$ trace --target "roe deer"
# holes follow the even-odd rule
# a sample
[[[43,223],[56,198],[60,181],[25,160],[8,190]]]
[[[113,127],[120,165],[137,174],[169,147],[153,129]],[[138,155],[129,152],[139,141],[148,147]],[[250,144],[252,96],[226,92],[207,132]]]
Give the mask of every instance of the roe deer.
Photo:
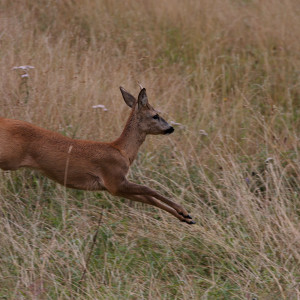
[[[126,178],[129,169],[134,160],[141,145],[148,134],[171,134],[174,130],[152,107],[148,102],[145,88],[141,89],[137,99],[120,86],[120,88],[124,101],[131,109],[131,113],[120,137],[114,141],[109,143],[72,139],[51,131],[40,128],[27,122],[10,119],[0,118],[0,167],[4,170],[15,170],[21,167],[26,167],[39,170],[53,180],[67,187],[85,190],[100,190],[107,191],[113,195],[152,205],[170,213],[180,220],[189,224],[195,224],[188,212],[180,205],[168,199],[149,187],[129,182]]]

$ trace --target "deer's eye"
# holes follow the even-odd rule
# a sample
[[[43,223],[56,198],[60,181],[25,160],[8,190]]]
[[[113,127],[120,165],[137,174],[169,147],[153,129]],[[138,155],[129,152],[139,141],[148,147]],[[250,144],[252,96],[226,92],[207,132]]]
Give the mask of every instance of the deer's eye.
[[[157,114],[153,116],[153,119],[158,119],[159,117],[159,115]]]

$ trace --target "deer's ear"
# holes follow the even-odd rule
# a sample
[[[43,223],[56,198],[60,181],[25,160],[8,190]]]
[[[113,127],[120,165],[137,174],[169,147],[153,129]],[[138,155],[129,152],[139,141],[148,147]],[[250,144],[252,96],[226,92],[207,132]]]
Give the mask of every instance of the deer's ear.
[[[141,107],[146,106],[148,103],[148,98],[146,93],[146,89],[144,87],[140,92],[138,96],[138,106]]]
[[[122,87],[120,87],[120,90],[122,94],[124,100],[127,105],[132,108],[134,105],[136,101],[135,97],[129,93]]]

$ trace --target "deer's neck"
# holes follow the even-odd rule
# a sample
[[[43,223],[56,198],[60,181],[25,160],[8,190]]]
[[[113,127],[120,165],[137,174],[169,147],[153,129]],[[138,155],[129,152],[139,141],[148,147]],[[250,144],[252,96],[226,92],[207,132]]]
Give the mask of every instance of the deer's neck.
[[[146,134],[140,131],[138,125],[137,121],[133,114],[133,112],[129,117],[125,126],[122,133],[119,138],[112,143],[112,144],[120,150],[122,154],[126,156],[129,160],[130,164],[133,162],[137,155],[139,149],[142,144],[145,140],[146,136]]]

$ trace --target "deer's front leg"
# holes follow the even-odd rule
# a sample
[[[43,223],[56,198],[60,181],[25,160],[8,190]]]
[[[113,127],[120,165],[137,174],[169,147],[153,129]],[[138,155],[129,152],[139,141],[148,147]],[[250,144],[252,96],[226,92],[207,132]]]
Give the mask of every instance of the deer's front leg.
[[[180,221],[185,222],[189,224],[195,224],[195,222],[189,218],[186,218],[179,214],[176,210],[169,206],[162,203],[154,198],[150,196],[142,195],[128,195],[125,197],[131,200],[140,202],[155,206],[163,210],[168,212],[180,220]]]
[[[149,187],[132,183],[124,179],[123,181],[116,186],[115,186],[113,190],[108,189],[112,194],[123,197],[128,198],[134,195],[146,196],[149,196],[157,199],[160,200],[175,210],[178,215],[182,216],[185,220],[188,219],[192,219],[192,218],[184,208],[180,205],[159,194],[159,193]],[[157,206],[158,201],[157,201],[153,203],[148,203]],[[193,223],[195,222],[190,220],[189,224],[195,224]],[[165,204],[164,207],[168,207]],[[148,197],[147,199],[151,202]],[[172,213],[171,211],[168,212]],[[174,216],[178,217],[177,215]],[[154,200],[156,199],[151,199]]]

